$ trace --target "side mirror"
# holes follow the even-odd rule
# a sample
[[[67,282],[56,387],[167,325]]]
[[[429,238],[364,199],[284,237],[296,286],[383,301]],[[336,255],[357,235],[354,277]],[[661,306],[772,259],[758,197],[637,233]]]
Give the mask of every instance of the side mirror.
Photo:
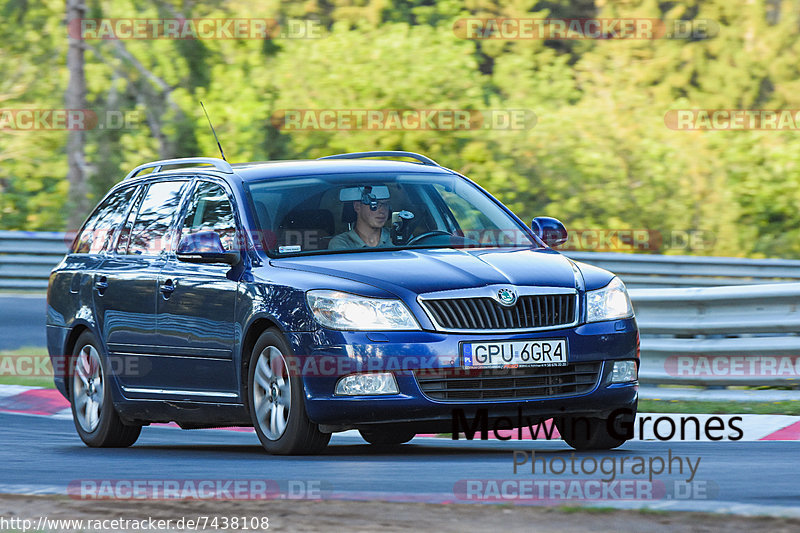
[[[536,235],[548,245],[552,247],[556,247],[567,241],[568,233],[564,225],[557,219],[550,217],[537,217],[532,220],[531,227]]]
[[[241,255],[239,251],[226,251],[223,246],[219,235],[213,231],[201,231],[181,238],[176,255],[180,261],[192,263],[224,263],[234,266],[241,261]]]

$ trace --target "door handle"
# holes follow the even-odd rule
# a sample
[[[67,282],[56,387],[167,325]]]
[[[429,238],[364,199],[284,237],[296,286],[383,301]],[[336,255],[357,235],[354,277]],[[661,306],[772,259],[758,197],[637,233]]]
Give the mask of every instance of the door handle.
[[[160,286],[160,290],[165,297],[169,297],[173,293],[175,289],[175,284],[174,286],[173,280],[169,279],[165,281],[165,283]]]
[[[108,284],[106,276],[101,276],[96,280],[95,284],[95,288],[100,295],[103,295],[105,291],[108,287]]]

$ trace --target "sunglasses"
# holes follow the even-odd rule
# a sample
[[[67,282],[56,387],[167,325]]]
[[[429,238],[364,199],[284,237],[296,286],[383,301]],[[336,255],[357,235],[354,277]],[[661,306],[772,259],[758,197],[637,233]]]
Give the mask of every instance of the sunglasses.
[[[386,211],[391,211],[391,203],[388,201],[373,201],[368,203],[363,201],[364,205],[369,205],[371,211],[376,211],[381,208],[388,210]]]

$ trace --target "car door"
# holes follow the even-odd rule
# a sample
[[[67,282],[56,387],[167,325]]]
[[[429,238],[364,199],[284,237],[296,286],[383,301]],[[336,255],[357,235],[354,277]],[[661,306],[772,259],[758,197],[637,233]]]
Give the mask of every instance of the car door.
[[[171,252],[159,276],[160,293],[157,299],[158,342],[163,354],[170,359],[170,368],[175,390],[186,399],[201,398],[223,401],[238,398],[238,381],[233,359],[235,332],[234,317],[240,267],[232,267],[227,264],[198,264],[179,261]],[[183,218],[178,225],[179,236],[176,242],[201,232],[217,232],[226,251],[237,249],[237,227],[234,207],[229,195],[222,184],[203,179],[197,181],[188,201]]]
[[[171,237],[170,229],[180,208],[183,192],[189,180],[154,181],[143,186],[119,233],[114,249],[94,274],[94,306],[99,330],[105,342],[112,365],[113,371],[127,397],[149,396],[153,391],[169,385],[168,367],[159,359],[159,352],[155,342],[157,330],[156,317],[156,300],[158,293],[158,275],[165,262],[167,247]]]
[[[103,316],[96,317],[93,312],[98,295],[95,286],[95,274],[105,263],[109,252],[113,249],[114,237],[127,216],[138,188],[134,185],[114,189],[100,203],[87,220],[76,237],[68,254],[60,267],[60,274],[67,282],[70,292],[53,291],[48,301],[48,335],[51,323],[63,326],[65,319],[70,321],[67,326],[72,327],[77,323],[89,324],[102,322]],[[66,361],[61,354],[54,356],[58,369],[66,370]],[[95,333],[103,342],[101,326]]]

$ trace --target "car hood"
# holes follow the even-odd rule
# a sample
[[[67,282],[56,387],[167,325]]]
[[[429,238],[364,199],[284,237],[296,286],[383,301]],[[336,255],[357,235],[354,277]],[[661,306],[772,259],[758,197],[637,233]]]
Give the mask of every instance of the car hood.
[[[550,249],[449,249],[406,250],[336,254],[278,259],[272,260],[271,264],[276,267],[294,269],[366,283],[403,297],[432,292],[500,284],[523,286],[576,287],[576,282],[572,264],[567,258]],[[324,280],[320,279],[318,288],[327,288]]]

